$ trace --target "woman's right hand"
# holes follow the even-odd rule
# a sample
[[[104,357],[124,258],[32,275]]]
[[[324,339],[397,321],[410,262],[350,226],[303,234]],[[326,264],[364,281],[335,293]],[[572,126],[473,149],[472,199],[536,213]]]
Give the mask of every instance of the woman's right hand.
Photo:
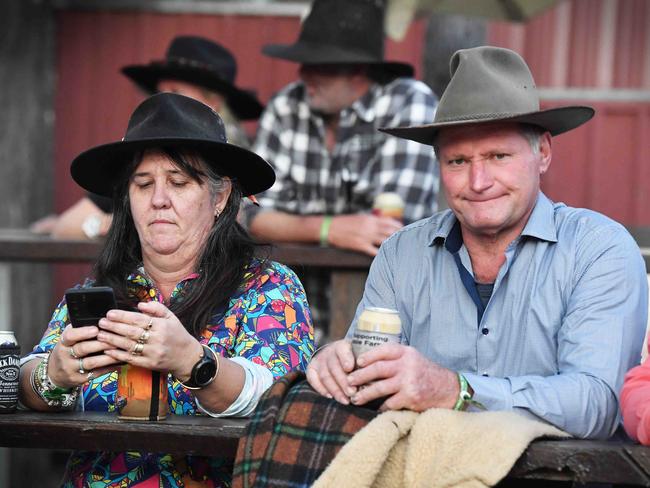
[[[95,339],[100,329],[96,326],[73,327],[69,324],[64,330],[59,341],[51,351],[48,367],[48,375],[54,384],[62,388],[72,388],[83,384],[100,375],[113,370],[118,362],[109,356],[101,353],[110,346]]]

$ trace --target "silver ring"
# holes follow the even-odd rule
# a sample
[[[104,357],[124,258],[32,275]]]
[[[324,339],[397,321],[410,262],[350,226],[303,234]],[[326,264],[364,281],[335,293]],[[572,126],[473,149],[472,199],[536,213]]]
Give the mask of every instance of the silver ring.
[[[78,360],[79,366],[79,370],[78,370],[80,374],[86,374],[86,372],[83,366],[83,358],[79,358]]]
[[[133,355],[137,356],[142,354],[144,348],[144,344],[142,343],[136,342],[134,346],[131,351],[132,355]]]
[[[149,321],[146,326],[147,331],[148,330],[152,328],[153,324],[153,317],[151,317],[150,316]]]
[[[75,353],[74,349],[74,345],[69,348],[69,353],[71,357],[75,359],[79,359],[79,356]]]
[[[94,378],[95,374],[94,370],[88,372],[87,377],[87,381],[91,381]]]
[[[145,344],[148,340],[150,336],[150,332],[147,330],[143,330],[143,331],[137,342],[141,344]]]

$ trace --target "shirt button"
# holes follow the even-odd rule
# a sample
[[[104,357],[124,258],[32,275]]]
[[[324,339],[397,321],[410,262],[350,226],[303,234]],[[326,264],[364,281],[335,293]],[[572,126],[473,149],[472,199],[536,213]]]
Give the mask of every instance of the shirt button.
[[[482,330],[481,331],[483,335],[488,335],[489,333],[489,329],[487,328],[482,328]]]

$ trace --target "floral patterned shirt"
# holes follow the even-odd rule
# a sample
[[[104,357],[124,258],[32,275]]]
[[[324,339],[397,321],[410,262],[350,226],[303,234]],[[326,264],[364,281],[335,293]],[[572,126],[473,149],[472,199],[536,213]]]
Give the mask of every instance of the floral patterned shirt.
[[[302,285],[294,273],[288,268],[275,262],[254,260],[246,271],[239,295],[232,297],[225,312],[217,314],[205,328],[199,340],[224,357],[243,357],[269,369],[276,379],[293,370],[304,370],[313,353],[313,327],[309,309]],[[141,452],[73,452],[68,463],[63,482],[64,488],[123,488],[136,486],[140,488],[213,487],[230,486],[231,466],[223,459]],[[103,411],[111,413],[116,411],[117,372],[113,372],[96,378],[83,386],[83,403],[85,411]],[[30,354],[44,353],[52,349],[69,321],[66,303],[64,299],[56,309],[41,341]],[[191,392],[169,375],[169,412],[178,415],[200,415]],[[141,268],[127,278],[129,293],[140,301],[163,301],[163,297]],[[189,283],[199,275],[193,274],[178,283],[171,295],[171,301],[181,299]],[[90,286],[93,282],[89,281],[83,286]]]

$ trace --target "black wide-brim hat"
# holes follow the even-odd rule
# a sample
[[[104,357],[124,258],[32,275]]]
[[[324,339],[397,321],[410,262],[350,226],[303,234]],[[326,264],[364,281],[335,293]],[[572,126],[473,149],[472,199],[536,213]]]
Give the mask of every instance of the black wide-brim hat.
[[[456,51],[450,61],[451,80],[441,98],[437,108],[433,123],[419,126],[403,127],[385,127],[379,129],[386,133],[425,144],[432,145],[438,132],[445,128],[494,122],[513,122],[535,125],[549,132],[554,136],[571,130],[589,121],[594,116],[594,109],[587,106],[567,106],[540,110],[539,95],[532,75],[527,65],[521,56],[515,52],[507,49],[490,46],[483,46]]]
[[[253,152],[227,142],[224,125],[219,115],[206,105],[191,98],[173,93],[160,93],[147,98],[133,112],[124,138],[120,141],[98,146],[85,151],[76,157],[71,164],[71,174],[74,180],[87,191],[112,198],[115,185],[125,167],[132,162],[136,153],[148,149],[170,147],[198,152],[219,175],[232,177],[238,181],[245,195],[254,195],[270,188],[275,181],[275,173],[270,164]]]
[[[121,72],[147,93],[153,94],[158,92],[157,86],[159,81],[165,79],[171,79],[183,81],[203,87],[221,94],[225,99],[230,109],[239,120],[253,120],[259,118],[264,107],[251,90],[239,88],[235,85],[237,66],[234,56],[225,48],[215,42],[200,37],[190,36],[177,36],[171,43],[167,51],[165,59],[153,61],[145,65],[130,65],[122,68]]]
[[[384,60],[384,3],[376,0],[315,0],[310,12],[304,21],[298,40],[292,45],[269,44],[263,47],[262,52],[269,56],[307,65],[312,64],[364,64],[377,67],[394,77],[412,77],[414,73],[413,67],[406,63]]]

